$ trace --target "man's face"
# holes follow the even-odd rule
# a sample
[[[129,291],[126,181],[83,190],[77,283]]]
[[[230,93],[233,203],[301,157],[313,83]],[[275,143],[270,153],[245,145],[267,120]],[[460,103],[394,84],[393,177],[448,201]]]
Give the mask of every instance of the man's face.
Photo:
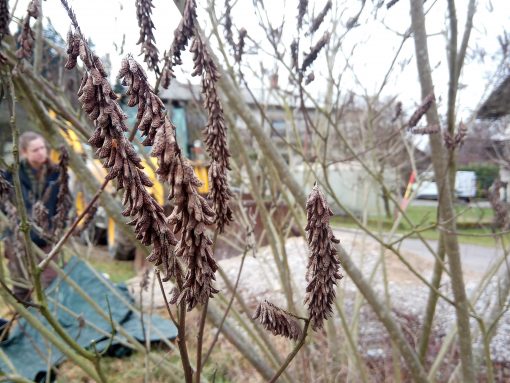
[[[29,142],[26,150],[22,152],[23,155],[27,160],[32,167],[37,168],[41,166],[47,161],[48,157],[48,151],[45,144],[44,140],[40,137]]]

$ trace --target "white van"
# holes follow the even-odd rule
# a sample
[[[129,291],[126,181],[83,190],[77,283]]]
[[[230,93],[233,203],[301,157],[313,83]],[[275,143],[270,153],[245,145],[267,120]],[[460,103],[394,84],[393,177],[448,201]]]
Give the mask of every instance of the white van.
[[[457,171],[456,173],[455,192],[457,198],[468,200],[476,196],[476,175],[474,171]],[[422,174],[421,179],[423,180],[418,188],[416,195],[416,198],[427,199],[438,199],[438,193],[437,184],[435,181],[433,172],[429,172]]]

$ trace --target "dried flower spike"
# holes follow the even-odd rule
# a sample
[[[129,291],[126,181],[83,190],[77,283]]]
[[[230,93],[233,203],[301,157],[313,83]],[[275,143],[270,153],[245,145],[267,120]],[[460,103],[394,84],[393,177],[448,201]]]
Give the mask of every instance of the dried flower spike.
[[[2,171],[0,171],[0,202],[7,201],[12,191],[12,187],[10,183],[5,179]]]
[[[301,72],[305,72],[308,67],[315,61],[320,51],[328,42],[330,38],[330,34],[326,31],[324,34],[318,42],[312,47],[311,48],[309,53],[305,55],[301,68]]]
[[[57,236],[67,227],[69,218],[69,213],[72,207],[72,199],[69,187],[69,178],[68,171],[69,155],[65,147],[60,147],[61,152],[58,166],[59,172],[59,176],[57,182],[59,186],[57,197],[57,211],[55,217],[55,224],[53,228],[53,233]]]
[[[9,34],[9,21],[10,17],[9,13],[8,0],[0,0],[0,44],[4,36]]]
[[[32,210],[32,220],[36,226],[42,229],[43,233],[47,232],[49,224],[49,215],[48,210],[45,206],[43,202],[40,200],[33,205]]]
[[[155,44],[154,30],[155,28],[151,16],[153,5],[151,0],[136,0],[136,8],[138,24],[140,31],[140,35],[137,44],[141,44],[141,52],[144,56],[144,60],[147,64],[149,68],[159,73],[158,64],[159,61],[158,56],[158,50]]]
[[[420,120],[423,116],[429,109],[431,106],[434,101],[435,103],[435,96],[432,92],[424,99],[422,103],[418,108],[413,114],[409,120],[407,125],[409,129],[415,127]]]
[[[421,128],[412,128],[411,131],[412,134],[419,134],[424,135],[429,134],[437,134],[440,130],[440,129],[439,125],[435,124],[436,125],[433,125]]]
[[[204,106],[208,112],[208,120],[204,130],[206,150],[211,158],[211,164],[209,170],[209,176],[211,187],[209,198],[213,201],[213,205],[216,216],[216,221],[219,231],[222,232],[224,228],[233,218],[231,209],[229,205],[229,201],[233,194],[228,187],[227,174],[230,169],[229,161],[230,157],[227,141],[227,130],[219,95],[217,91],[216,84],[220,76],[216,66],[200,37],[201,36],[195,35],[190,51],[193,53],[194,69],[193,76],[202,75],[202,93],[204,96]]]
[[[312,21],[312,23],[310,29],[310,34],[311,34],[317,31],[322,23],[323,23],[325,17],[332,7],[332,1],[328,0],[326,4],[322,10]]]
[[[174,208],[167,222],[173,226],[173,232],[181,235],[175,250],[175,255],[182,258],[187,268],[177,302],[184,300],[189,310],[193,309],[198,303],[203,303],[217,291],[212,285],[215,278],[214,274],[217,269],[217,265],[212,255],[212,242],[206,234],[205,229],[214,222],[214,213],[205,199],[197,193],[201,183],[195,175],[192,167],[188,160],[183,157],[176,140],[175,126],[170,122],[162,102],[149,85],[144,71],[132,57],[128,56],[122,63],[121,70],[119,76],[129,87],[127,94],[130,95],[129,105],[139,105],[137,127],[146,137],[144,144],[153,146],[152,155],[157,158],[159,167],[157,173],[160,179],[170,184],[171,192],[169,197],[174,203]],[[177,268],[177,261],[172,257],[171,267]]]
[[[173,64],[178,65],[182,64],[181,56],[181,52],[185,50],[188,42],[193,36],[194,22],[196,15],[196,0],[186,0],[182,18],[177,28],[174,32],[174,39],[170,50],[173,60]]]
[[[307,11],[308,4],[308,0],[299,0],[298,9],[298,18],[297,16],[298,22],[298,28],[301,29],[303,22],[304,17]]]
[[[92,221],[93,221],[98,209],[98,204],[94,203],[89,209],[87,213],[81,222],[81,225],[80,225],[78,230],[75,230],[74,235],[79,235],[85,231],[88,227]]]
[[[265,299],[264,302],[260,302],[253,317],[254,320],[258,319],[258,320],[263,327],[274,335],[279,335],[296,341],[302,335],[302,331],[297,321],[288,313]]]
[[[225,34],[225,38],[231,47],[235,50],[236,45],[233,38],[233,33],[232,29],[233,25],[232,21],[231,14],[232,7],[229,0],[225,0],[225,12],[224,16],[225,22],[224,21]]]
[[[239,31],[239,41],[236,47],[235,52],[235,59],[236,63],[240,63],[243,55],[244,53],[245,43],[245,39],[247,35],[247,32],[245,28],[241,28]]]
[[[312,327],[315,330],[321,329],[324,321],[332,314],[332,307],[335,297],[335,288],[336,284],[342,277],[339,271],[340,262],[336,256],[337,252],[334,245],[340,242],[334,236],[329,224],[329,220],[333,213],[328,204],[324,195],[316,185],[313,189],[308,198],[306,206],[307,212],[307,224],[306,229],[310,256],[307,267],[306,279],[308,283],[304,303],[307,305]]]
[[[401,116],[402,112],[402,102],[400,101],[398,101],[395,106],[395,112],[394,116],[393,116],[391,121],[392,123],[394,122]]]
[[[165,281],[174,276],[177,270],[172,268],[169,262],[172,254],[171,247],[177,243],[176,239],[167,224],[163,209],[146,189],[153,185],[148,177],[142,170],[141,160],[133,146],[127,139],[124,134],[127,130],[125,123],[126,117],[119,104],[115,101],[117,97],[109,84],[105,70],[99,57],[93,54],[86,41],[82,36],[78,28],[75,33],[70,32],[68,36],[68,63],[76,63],[76,46],[80,58],[83,62],[86,70],[83,76],[78,93],[79,100],[85,112],[94,123],[95,130],[88,142],[97,149],[95,154],[103,161],[103,165],[108,172],[106,180],[117,179],[117,189],[124,189],[123,205],[126,207],[122,214],[133,218],[128,224],[134,226],[136,237],[145,246],[153,245],[148,260],[157,266],[162,265],[166,274]],[[74,14],[65,0],[61,0],[74,24],[75,28],[78,27]]]
[[[30,26],[30,18],[38,19],[39,13],[39,9],[40,7],[39,0],[31,0],[27,8],[27,13],[24,19],[22,31],[18,39],[19,47],[16,52],[16,56],[20,59],[27,59],[31,57],[34,44],[35,40],[35,36],[33,31]]]

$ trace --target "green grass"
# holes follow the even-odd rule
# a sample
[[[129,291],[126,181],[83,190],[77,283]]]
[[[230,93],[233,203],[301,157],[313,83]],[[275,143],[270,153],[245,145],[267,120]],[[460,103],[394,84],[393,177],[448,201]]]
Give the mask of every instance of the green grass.
[[[133,263],[132,261],[118,261],[108,257],[103,259],[94,258],[90,258],[88,261],[95,269],[102,273],[105,273],[109,275],[111,281],[115,283],[123,282],[135,276],[136,274],[134,270]]]
[[[491,208],[481,208],[464,204],[459,204],[455,206],[457,218],[458,233],[459,242],[484,246],[494,246],[496,241],[492,235],[491,225],[493,217],[493,212]],[[411,222],[411,224],[402,219],[396,233],[403,234],[408,233],[413,226],[419,229],[435,224],[437,220],[437,211],[435,207],[431,206],[409,206],[406,211],[407,216]],[[380,228],[384,231],[389,231],[392,227],[394,222],[394,218],[378,217],[371,217],[368,221],[368,227],[372,230],[376,231]],[[358,226],[351,217],[336,216],[331,219],[332,226],[340,227],[357,228]],[[421,235],[426,239],[435,240],[439,239],[439,232],[436,228],[432,229],[421,231]],[[503,236],[510,241],[510,235],[507,234]],[[416,238],[416,233],[411,237]]]

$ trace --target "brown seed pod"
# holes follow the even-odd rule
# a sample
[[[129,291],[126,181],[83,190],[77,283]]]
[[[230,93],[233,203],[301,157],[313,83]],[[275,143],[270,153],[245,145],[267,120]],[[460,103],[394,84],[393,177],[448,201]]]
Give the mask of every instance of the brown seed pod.
[[[330,38],[330,34],[326,31],[324,34],[318,42],[312,47],[311,48],[309,53],[305,55],[301,68],[301,71],[304,73],[309,66],[315,61],[318,56],[318,54],[323,47],[328,43]]]
[[[288,313],[265,299],[264,302],[260,302],[253,317],[254,320],[258,319],[259,323],[268,331],[269,331],[274,335],[279,335],[296,341],[302,335],[302,331],[296,319]]]
[[[227,128],[219,95],[217,91],[216,84],[220,76],[216,66],[199,35],[194,37],[190,50],[193,54],[194,68],[193,76],[202,75],[202,93],[204,96],[204,106],[208,113],[208,118],[206,126],[203,131],[205,138],[206,149],[211,159],[211,164],[209,170],[209,178],[211,186],[211,190],[208,197],[213,201],[213,207],[216,214],[216,222],[221,233],[232,219],[232,213],[229,202],[233,195],[228,186],[227,177],[228,170],[230,170],[230,153],[228,149],[227,136]]]
[[[30,19],[32,18],[37,19],[39,15],[39,9],[40,7],[39,0],[31,0],[27,8],[27,13],[24,19],[21,33],[18,38],[19,49],[15,52],[18,59],[28,59],[32,56],[32,52],[35,40],[35,36],[33,31],[30,25]]]
[[[174,204],[172,212],[168,218],[168,223],[173,226],[173,234],[180,234],[180,238],[175,249],[175,255],[183,260],[186,267],[186,272],[176,302],[184,301],[190,311],[199,303],[203,303],[217,291],[213,286],[214,276],[217,266],[212,254],[212,242],[206,234],[205,228],[213,224],[214,220],[214,213],[204,198],[198,194],[198,189],[201,185],[189,161],[183,157],[175,136],[175,128],[170,121],[166,113],[163,103],[148,84],[147,78],[141,66],[129,55],[122,63],[119,78],[129,87],[127,93],[133,101],[133,105],[138,105],[137,127],[146,138],[144,144],[153,146],[151,155],[158,159],[157,175],[161,180],[169,183],[171,192],[169,198]],[[178,263],[172,256],[170,261],[175,263],[172,267],[177,267]]]
[[[322,23],[323,23],[325,17],[332,7],[332,1],[328,0],[324,7],[318,15],[313,19],[310,27],[310,31],[309,33],[311,34],[317,31]]]
[[[323,321],[332,315],[332,308],[335,297],[335,288],[337,281],[343,278],[339,271],[340,264],[336,254],[335,244],[340,242],[334,236],[329,224],[329,220],[333,213],[329,207],[324,195],[316,185],[309,196],[306,204],[307,216],[307,224],[306,229],[310,256],[307,267],[306,279],[308,283],[304,303],[307,305],[312,327],[315,330],[321,329],[323,325]]]
[[[424,99],[422,103],[413,114],[410,118],[407,124],[408,128],[412,128],[415,127],[420,120],[430,108],[433,102],[435,102],[435,96],[432,92]]]
[[[147,64],[149,68],[159,73],[158,64],[159,60],[158,55],[158,50],[155,44],[154,30],[155,28],[151,18],[152,8],[154,7],[151,0],[136,0],[136,8],[138,24],[140,31],[140,35],[137,44],[141,44],[141,52],[144,56],[144,60]]]

